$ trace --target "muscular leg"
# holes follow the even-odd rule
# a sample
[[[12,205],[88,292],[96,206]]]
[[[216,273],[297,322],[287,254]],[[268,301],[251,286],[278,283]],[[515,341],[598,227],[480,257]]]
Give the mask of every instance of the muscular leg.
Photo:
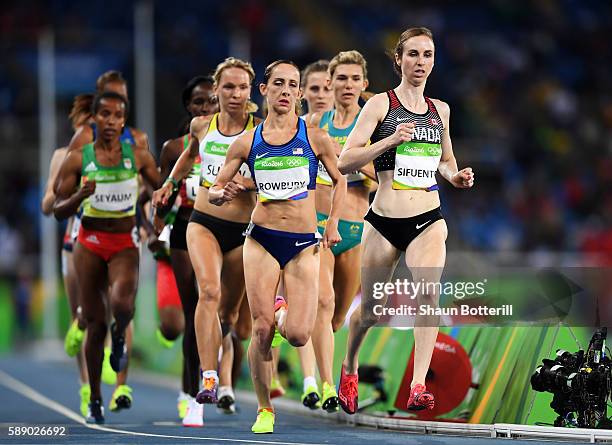
[[[199,368],[200,368],[194,323],[195,311],[198,300],[197,290],[194,273],[187,250],[171,249],[171,261],[182,304],[184,319],[184,332],[182,344],[184,361],[183,382],[183,391],[195,397],[198,391],[199,385]]]
[[[139,251],[133,247],[122,251],[116,254],[109,260],[108,265],[109,288],[110,296],[109,300],[113,317],[115,321],[115,328],[118,333],[125,332],[127,350],[129,355],[131,351],[133,332],[132,324],[131,322],[134,314],[136,293],[137,293],[139,268]],[[117,374],[117,385],[122,385],[126,383],[128,369],[127,366],[124,370]]]
[[[231,332],[238,319],[241,303],[245,293],[244,274],[244,267],[242,259],[243,253],[242,245],[225,254],[224,256],[221,277],[221,298],[219,314],[223,330],[225,335],[223,339],[223,353],[220,365],[220,370],[219,377],[221,386],[234,386],[231,377],[232,366],[234,355],[233,344],[231,338]]]
[[[283,272],[286,298],[289,305],[285,322],[279,329],[292,346],[300,347],[306,344],[310,338],[316,318],[319,291],[318,287],[319,279],[319,246],[306,248],[301,252],[286,265]]]
[[[334,277],[334,287],[335,303],[334,312],[332,320],[332,327],[334,332],[338,331],[343,325],[345,321],[346,315],[360,287],[361,267],[361,244],[339,255],[335,258]]]
[[[380,319],[372,312],[375,304],[386,304],[386,297],[379,300],[373,298],[372,293],[374,283],[387,282],[391,277],[400,255],[399,251],[366,221],[362,239],[362,274],[361,278],[362,300],[360,307],[352,314],[350,322],[347,343],[347,351],[344,364],[348,374],[357,374],[359,350],[368,330]]]
[[[138,283],[139,261],[139,255],[138,250],[134,248],[130,248],[122,251],[114,255],[108,262],[108,272],[110,291],[110,300],[112,314],[116,324],[116,328],[118,332],[125,331],[132,320],[134,312],[134,306]]]
[[[320,262],[319,285],[318,306],[315,325],[312,335],[312,341],[320,376],[322,381],[331,384],[333,383],[333,363],[334,337],[332,327],[332,319],[334,312],[334,296],[333,279],[335,258],[331,250],[321,248],[320,255]]]
[[[184,330],[184,315],[181,307],[169,305],[163,308],[159,311],[160,323],[160,330],[165,339],[172,340],[172,341],[177,339]]]
[[[221,284],[220,280],[223,257],[218,242],[212,233],[200,224],[189,223],[187,230],[187,241],[190,259],[196,276],[198,287],[198,301],[195,312],[195,327],[198,351],[202,370],[217,370],[218,364],[218,355],[221,344],[221,328],[218,313],[221,296]]]
[[[316,357],[313,345],[312,338],[302,347],[297,348],[297,350],[301,366],[303,377],[315,377],[316,369]],[[312,335],[313,337],[316,330],[316,323],[315,325],[315,330]]]
[[[78,307],[80,306],[79,289],[75,267],[74,268],[73,254],[62,249],[62,259],[65,263],[66,268],[65,273],[63,276],[64,285],[67,295],[70,307],[72,320],[77,319],[80,329],[85,329],[86,325],[85,320],[78,313]],[[86,368],[84,347],[81,348],[76,357],[80,381],[83,385],[88,382],[87,368]]]
[[[232,381],[236,382],[240,376],[241,370],[241,366],[244,354],[244,350],[242,342],[250,337],[252,327],[248,299],[244,296],[240,308],[238,321],[235,325],[234,332],[232,336],[234,353],[234,359],[232,367]]]
[[[269,393],[272,357],[270,349],[274,331],[274,301],[280,276],[280,267],[274,258],[257,242],[247,236],[244,246],[244,265],[246,289],[252,320],[252,336],[248,351],[248,357],[251,375],[258,402],[258,408],[268,408],[272,406]]]
[[[447,228],[444,220],[439,220],[434,223],[410,243],[406,251],[406,263],[410,270],[415,282],[435,283],[439,282],[445,262],[446,253],[445,242],[447,234]],[[414,327],[415,349],[414,372],[411,386],[418,384],[425,384],[425,379],[430,363],[438,332],[439,316],[426,316],[417,314]],[[438,306],[439,294],[423,292],[416,296],[418,305],[426,304],[434,306]]]
[[[125,338],[126,340],[126,345],[128,357],[132,356],[131,355],[133,339],[133,322],[130,322],[126,330]],[[123,385],[127,383],[128,372],[129,366],[126,366],[125,369],[117,373],[117,380],[116,387]]]
[[[106,313],[104,298],[108,288],[107,271],[107,266],[104,260],[78,243],[74,247],[74,260],[75,270],[79,278],[79,284],[83,316],[87,324],[88,329],[85,347],[85,355],[87,363],[87,368],[91,390],[91,400],[96,400],[101,398],[100,382],[104,343],[107,330]]]

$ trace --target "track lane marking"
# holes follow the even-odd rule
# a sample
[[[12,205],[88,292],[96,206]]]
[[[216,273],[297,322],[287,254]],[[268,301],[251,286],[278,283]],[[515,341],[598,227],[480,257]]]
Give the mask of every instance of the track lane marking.
[[[264,444],[281,445],[323,445],[325,444],[308,443],[268,441],[244,439],[235,439],[212,437],[186,436],[178,435],[170,435],[138,432],[107,427],[99,425],[86,423],[81,415],[61,404],[45,396],[24,383],[16,379],[2,370],[0,370],[0,384],[7,388],[21,395],[46,408],[50,409],[87,428],[100,431],[136,436],[176,439],[187,439],[209,441],[216,441],[236,443]]]

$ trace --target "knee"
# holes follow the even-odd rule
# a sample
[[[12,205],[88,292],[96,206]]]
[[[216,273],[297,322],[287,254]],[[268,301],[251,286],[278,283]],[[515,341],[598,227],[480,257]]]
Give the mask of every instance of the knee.
[[[182,327],[175,324],[166,324],[162,323],[160,326],[160,330],[164,338],[168,340],[173,341],[177,339],[181,335],[182,331]]]
[[[418,301],[419,305],[428,305],[432,307],[437,307],[438,303],[438,298],[437,294],[433,293],[425,292],[418,295]]]
[[[293,332],[287,333],[287,340],[292,346],[296,347],[300,347],[305,346],[310,338],[310,332],[302,331]]]
[[[87,331],[87,338],[93,341],[98,341],[103,342],[106,336],[108,328],[106,321],[97,319],[88,320]]]
[[[335,297],[333,292],[329,293],[320,294],[318,300],[318,314],[323,315],[323,314],[331,316],[333,314],[335,307]]]
[[[220,286],[216,284],[207,283],[199,286],[198,285],[199,297],[198,303],[210,304],[214,304],[218,307],[220,301],[221,295],[221,291]]]
[[[234,331],[238,339],[242,341],[248,339],[251,333],[251,327],[250,323],[238,323],[240,324],[236,325]]]
[[[343,318],[345,317],[335,316],[332,319],[332,329],[334,333],[338,331],[344,324],[345,319]]]
[[[260,350],[264,350],[268,349],[272,341],[273,333],[274,332],[273,328],[274,322],[272,318],[268,319],[265,317],[261,317],[253,321],[252,334],[252,340],[257,346]]]
[[[134,310],[134,301],[130,298],[113,298],[112,303],[112,312],[116,319],[119,316],[132,317]]]
[[[374,310],[363,310],[360,315],[355,314],[351,318],[351,324],[358,324],[364,327],[369,328],[377,324],[380,319],[380,315],[377,315]]]

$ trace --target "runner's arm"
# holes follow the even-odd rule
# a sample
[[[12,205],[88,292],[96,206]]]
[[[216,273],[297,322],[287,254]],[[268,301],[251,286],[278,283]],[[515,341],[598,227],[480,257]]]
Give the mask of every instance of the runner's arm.
[[[54,192],[56,197],[53,209],[54,216],[59,220],[65,219],[77,213],[80,206],[84,199],[94,193],[95,189],[95,181],[86,181],[79,189],[78,185],[80,178],[82,159],[82,150],[77,150],[68,153],[61,166],[58,175]]]
[[[215,183],[209,188],[209,202],[216,205],[221,205],[232,200],[237,194],[246,190],[245,186],[232,180],[239,171],[242,164],[246,161],[251,145],[253,138],[253,131],[250,132],[237,138],[229,147],[227,152],[225,161],[216,178]]]
[[[192,119],[190,126],[191,139],[188,148],[182,152],[172,170],[160,189],[153,194],[153,205],[157,207],[161,204],[165,206],[173,190],[178,189],[179,181],[183,180],[188,175],[192,168],[199,153],[199,147],[200,141],[205,135],[212,117],[206,116],[204,117],[196,117]]]
[[[50,163],[49,174],[43,198],[41,202],[41,210],[44,215],[49,216],[53,211],[53,207],[55,199],[55,195],[53,189],[54,184],[60,170],[61,165],[66,156],[67,151],[67,147],[63,147],[55,150]]]
[[[444,123],[444,129],[441,142],[442,152],[439,165],[438,170],[443,177],[454,186],[458,188],[469,188],[473,186],[474,180],[474,174],[470,166],[459,171],[457,166],[457,162],[453,152],[449,129],[450,115],[450,107],[444,102],[436,100],[436,106]]]
[[[377,126],[384,118],[383,112],[386,107],[388,100],[384,94],[378,94],[366,103],[358,118],[356,123],[347,140],[344,146],[338,162],[338,168],[341,173],[346,174],[352,171],[359,170],[381,154],[397,145],[393,145],[393,141],[391,137],[386,138],[371,145],[367,145],[370,138]]]
[[[337,166],[338,159],[336,155],[335,146],[334,142],[324,130],[317,129],[316,131],[311,130],[309,134],[318,150],[318,156],[325,167],[332,181],[332,204],[325,231],[323,241],[323,248],[330,248],[342,240],[338,230],[339,215],[342,203],[345,201],[347,192],[347,181],[345,176],[340,173]]]
[[[176,140],[169,140],[164,143],[160,155],[160,173],[161,181],[165,181],[169,176],[171,171],[181,154],[181,149],[180,140],[174,139]],[[173,191],[168,200],[168,204],[159,206],[156,209],[156,215],[161,218],[164,218],[169,213],[173,206],[179,193],[179,189],[181,185],[181,181],[178,181],[178,185],[177,189]]]

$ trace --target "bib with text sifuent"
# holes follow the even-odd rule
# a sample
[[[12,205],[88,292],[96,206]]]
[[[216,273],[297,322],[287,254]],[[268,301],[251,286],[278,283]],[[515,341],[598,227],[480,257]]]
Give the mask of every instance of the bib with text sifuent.
[[[393,182],[393,189],[398,190],[423,190],[432,191],[438,188],[435,176],[440,160],[442,152],[441,144],[435,144],[409,141],[399,145],[396,149],[395,164]]]
[[[262,202],[274,200],[299,200],[307,197],[310,178],[309,167],[309,158],[298,156],[277,156],[258,159],[254,160],[254,167],[257,187],[259,195],[259,200]]]

